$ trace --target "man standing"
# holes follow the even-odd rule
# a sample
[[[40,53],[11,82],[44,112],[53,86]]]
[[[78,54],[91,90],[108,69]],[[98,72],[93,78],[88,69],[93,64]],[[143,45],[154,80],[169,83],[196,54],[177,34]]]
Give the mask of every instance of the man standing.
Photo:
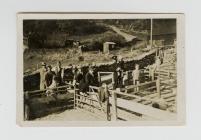
[[[124,60],[121,55],[120,57],[119,55],[119,60],[120,58],[119,62],[119,66],[124,72]]]
[[[45,76],[47,72],[46,63],[42,62],[42,67],[39,71],[40,75],[40,90],[44,90],[47,86],[46,87]]]
[[[74,76],[74,80],[78,83],[80,83],[80,82],[83,78],[83,74],[81,66],[78,66],[77,69],[77,71]]]
[[[51,65],[48,65],[47,68],[47,72],[45,76],[46,87],[47,86],[48,87],[52,84],[53,78],[55,75],[55,74],[52,70],[52,69]]]
[[[139,65],[137,63],[135,66],[135,71],[134,69],[132,73],[133,79],[133,85],[138,85],[140,82],[139,83],[140,79],[139,81],[140,75]],[[134,90],[139,91],[139,88],[138,87]]]
[[[114,60],[113,66],[113,70],[114,74],[113,77],[114,75],[113,89],[116,89],[117,87],[117,71],[116,71],[118,67],[117,55],[116,57],[116,55],[111,58]]]
[[[156,70],[159,71],[160,69],[160,67],[161,61],[159,57],[160,56],[156,57],[156,62],[155,60],[156,66]]]
[[[61,63],[59,60],[57,63],[57,67],[56,65],[54,72],[55,70],[55,76],[57,77],[59,84],[60,86],[62,82],[63,82],[64,74],[64,68],[61,67]]]
[[[90,87],[88,86],[92,86],[96,83],[93,82],[95,81],[93,72],[93,68],[91,67],[89,67],[89,69],[86,75],[85,76],[85,81],[87,86]]]
[[[137,64],[136,63],[135,68],[132,73],[133,81],[133,85],[135,85],[139,84],[139,78],[140,74],[139,65]]]
[[[117,81],[115,82],[117,82],[116,86],[118,86],[115,88],[119,87],[117,88],[122,88],[123,86],[123,71],[119,66],[116,70]]]

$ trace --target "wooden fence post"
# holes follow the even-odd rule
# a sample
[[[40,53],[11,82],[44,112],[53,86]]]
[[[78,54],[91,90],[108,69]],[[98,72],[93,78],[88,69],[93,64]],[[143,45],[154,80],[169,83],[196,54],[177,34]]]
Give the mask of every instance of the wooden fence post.
[[[98,78],[99,86],[101,86],[101,76],[99,71],[98,73]]]
[[[168,78],[170,78],[171,74],[170,75],[170,70],[168,70]]]
[[[112,91],[112,109],[111,113],[112,115],[111,119],[112,121],[116,121],[117,119],[117,99],[115,91]]]
[[[107,93],[107,97],[105,107],[106,116],[106,120],[109,121],[111,120],[110,111],[109,97],[108,85],[107,87],[107,84],[104,88],[105,96]]]
[[[126,71],[126,76],[127,80],[126,84],[128,85],[130,80],[129,77],[129,71]],[[124,82],[124,87],[125,85],[125,80]]]
[[[76,85],[74,85],[74,109],[76,109]]]
[[[115,88],[115,82],[114,75],[114,71],[112,74],[112,85],[113,91]]]
[[[156,81],[156,86],[157,92],[159,99],[161,97],[160,88],[160,78],[159,75]]]

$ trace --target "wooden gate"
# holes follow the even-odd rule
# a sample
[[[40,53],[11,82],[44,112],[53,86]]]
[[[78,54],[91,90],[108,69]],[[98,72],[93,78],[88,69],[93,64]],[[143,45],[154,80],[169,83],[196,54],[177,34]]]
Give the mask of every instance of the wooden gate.
[[[110,120],[109,113],[105,108],[103,103],[99,100],[99,96],[98,91],[99,93],[99,87],[91,86],[89,86],[89,91],[86,93],[79,92],[79,91],[77,88],[74,93],[75,93],[74,96],[74,109],[83,109],[92,113],[92,115],[96,116],[97,117],[102,120]]]

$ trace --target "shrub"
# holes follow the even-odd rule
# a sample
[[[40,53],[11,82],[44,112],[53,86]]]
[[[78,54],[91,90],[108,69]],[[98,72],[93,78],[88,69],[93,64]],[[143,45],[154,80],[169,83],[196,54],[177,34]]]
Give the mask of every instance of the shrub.
[[[84,57],[83,56],[79,56],[78,59],[80,61],[84,61]]]

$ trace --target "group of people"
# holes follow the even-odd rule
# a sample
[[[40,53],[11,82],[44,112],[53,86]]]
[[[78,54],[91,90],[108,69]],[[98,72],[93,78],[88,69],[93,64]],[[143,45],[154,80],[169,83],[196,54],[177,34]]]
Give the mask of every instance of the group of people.
[[[128,74],[126,74],[126,72],[124,68],[124,62],[122,58],[120,61],[116,61],[116,62],[118,65],[114,72],[116,78],[115,79],[116,83],[115,84],[115,88],[121,88],[125,86],[125,81],[129,79]],[[149,80],[155,80],[156,76],[156,73],[159,71],[160,67],[160,66],[163,62],[163,58],[164,56],[162,52],[160,52],[158,56],[155,57],[155,62],[153,64],[149,65],[144,69],[148,70],[149,76],[148,74]],[[135,64],[134,67],[134,69],[132,71],[132,77],[133,85],[136,85],[140,83],[141,79],[141,73],[143,73],[143,71],[141,71],[140,66],[139,64]]]
[[[85,93],[89,90],[89,86],[96,86],[100,85],[98,78],[98,75],[95,66],[91,65],[90,64],[84,72],[82,67],[78,65],[79,66],[72,66],[71,72],[72,76],[72,80],[70,82],[78,87],[80,92]],[[57,87],[66,83],[64,79],[64,68],[61,67],[61,63],[62,62],[58,61],[56,66],[52,68],[52,66],[47,64],[43,62],[41,67],[43,68],[39,69],[40,75],[40,90],[49,89]],[[128,74],[126,76],[125,71],[125,66],[123,58],[117,58],[117,55],[112,58],[115,60],[114,71],[114,88],[121,88],[125,86],[125,81],[129,79]],[[157,71],[158,70],[161,63],[161,57],[157,56],[154,64],[148,66],[147,68],[149,71],[149,76],[151,80],[154,80],[156,70]],[[136,85],[140,83],[140,72],[139,64],[135,64],[132,74],[133,85]]]
[[[61,63],[62,62],[58,61],[56,66],[54,67],[50,66],[52,65],[47,65],[46,63],[42,62],[41,66],[43,67],[36,72],[39,72],[40,74],[40,90],[44,90],[47,89],[47,92],[51,90],[49,89],[53,89],[59,86],[63,85],[67,83],[70,83],[78,87],[80,91],[81,92],[85,92],[89,90],[89,86],[92,85],[94,86],[97,85],[97,81],[95,77],[94,67],[93,66],[89,66],[87,70],[84,75],[84,73],[81,66],[73,66],[71,67],[71,71],[67,74],[72,75],[72,79],[69,81],[65,81],[64,78],[65,74],[64,73],[65,69],[61,67]]]
[[[114,59],[116,64],[116,68],[114,72],[115,82],[116,80],[115,87],[116,88],[121,88],[125,86],[125,81],[128,80],[129,76],[128,78],[128,74],[125,74],[125,66],[124,62],[125,63],[122,57],[121,56],[118,60],[117,58]],[[132,72],[132,76],[133,82],[134,85],[139,84],[140,73],[139,64],[135,64],[134,68]]]
[[[89,65],[84,72],[83,67],[79,66],[72,66],[70,70],[69,71],[70,73],[66,72],[67,75],[71,73],[73,75],[72,80],[70,81],[72,85],[76,86],[79,90],[80,95],[87,95],[87,94],[89,90],[89,86],[97,86],[99,85],[100,90],[98,94],[100,103],[105,107],[106,112],[109,112],[109,93],[108,89],[107,84],[103,83],[103,84],[98,83],[100,82],[98,77],[97,70],[94,65]],[[64,71],[65,69],[61,67],[61,62],[59,61],[56,66],[52,68],[52,66],[47,64],[43,62],[42,64],[42,68],[39,70],[40,74],[40,89],[42,90],[47,89],[46,91],[47,95],[55,88],[66,83],[65,79],[64,78]],[[119,59],[116,58],[118,57],[114,57],[115,62],[114,71],[114,88],[121,88],[125,86],[125,82],[129,77],[125,73],[125,66],[123,58]],[[147,68],[149,71],[149,75],[151,80],[153,80],[155,76],[155,71],[159,69],[161,62],[159,57],[156,57],[156,60],[154,64],[148,66]],[[140,74],[141,72],[139,64],[135,64],[134,68],[132,71],[132,75],[133,85],[136,85],[140,83]]]
[[[61,67],[61,63],[59,60],[57,63],[57,66],[53,68],[52,67],[51,65],[47,65],[46,63],[42,62],[42,68],[38,70],[40,74],[40,90],[43,90],[49,88],[51,89],[56,87],[60,85],[62,85],[63,80],[64,72],[63,68]]]
[[[98,82],[97,74],[96,74],[94,66],[92,66],[90,65],[87,69],[85,73],[83,71],[81,66],[77,66],[76,68],[76,66],[72,69],[73,73],[73,85],[77,85],[79,89],[80,92],[83,93],[87,93],[85,92],[89,91],[89,86],[96,86],[98,85],[97,81]]]

